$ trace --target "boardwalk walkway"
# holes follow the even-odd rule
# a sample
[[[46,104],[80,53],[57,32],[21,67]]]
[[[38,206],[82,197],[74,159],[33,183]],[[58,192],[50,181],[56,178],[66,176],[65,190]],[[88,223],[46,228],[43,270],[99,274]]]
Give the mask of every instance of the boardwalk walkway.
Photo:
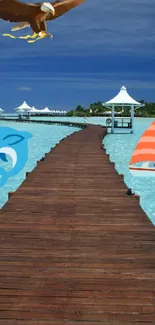
[[[20,123],[43,124],[51,125],[54,124],[68,126],[76,126],[80,128],[80,127],[82,128],[86,126],[86,123],[79,122],[71,121],[58,120],[54,119],[55,120],[46,120],[40,119],[42,120],[36,119],[26,119],[26,118],[19,120],[19,118],[12,118],[0,117],[0,121],[7,122]]]
[[[155,229],[139,205],[137,199],[126,195],[127,188],[124,184],[122,177],[118,175],[101,146],[100,134],[106,131],[97,125],[88,127],[68,137],[52,150],[27,178],[19,189],[10,198],[0,213],[0,325],[134,325],[144,325],[155,324]]]

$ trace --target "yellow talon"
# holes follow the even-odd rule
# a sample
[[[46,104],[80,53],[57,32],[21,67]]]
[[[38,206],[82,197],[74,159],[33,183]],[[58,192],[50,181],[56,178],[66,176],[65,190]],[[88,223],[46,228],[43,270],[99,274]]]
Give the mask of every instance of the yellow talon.
[[[18,37],[21,39],[25,39],[32,38],[32,39],[37,37],[38,36],[35,32],[33,35],[27,35]]]
[[[9,37],[14,39],[18,38],[10,34],[1,34],[4,36]]]
[[[40,32],[37,36],[40,36],[38,37],[34,40],[28,40],[28,43],[33,43],[44,38],[48,37],[53,38],[53,35],[47,33],[43,31],[44,32]]]
[[[33,39],[37,37],[39,35],[35,33],[32,35],[28,35],[16,37],[10,34],[2,34],[3,36],[12,38],[13,39],[27,39],[32,38]]]
[[[47,34],[44,32],[40,32],[39,34],[39,38],[43,38],[47,37]]]
[[[23,36],[17,37],[20,39],[27,39],[31,37],[30,35],[25,35],[27,36]]]
[[[31,36],[29,37],[31,38],[35,38],[39,35],[35,33]]]
[[[48,36],[47,35],[45,32],[38,32],[40,33],[36,36],[40,36],[38,37],[34,40],[29,40],[28,43],[33,43],[38,40],[40,40]]]
[[[33,43],[37,40],[29,40],[28,43]]]

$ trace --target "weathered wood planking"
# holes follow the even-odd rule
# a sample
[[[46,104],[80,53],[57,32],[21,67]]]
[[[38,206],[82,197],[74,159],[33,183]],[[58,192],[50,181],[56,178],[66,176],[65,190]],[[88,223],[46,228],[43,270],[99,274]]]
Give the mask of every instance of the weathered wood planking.
[[[122,325],[146,325],[155,324],[155,232],[154,227],[140,206],[136,197],[126,195],[127,188],[123,181],[123,177],[117,173],[101,145],[101,139],[106,133],[106,129],[91,125],[81,131],[75,133],[62,141],[40,162],[32,173],[28,174],[27,178],[1,210],[0,215],[0,325]]]

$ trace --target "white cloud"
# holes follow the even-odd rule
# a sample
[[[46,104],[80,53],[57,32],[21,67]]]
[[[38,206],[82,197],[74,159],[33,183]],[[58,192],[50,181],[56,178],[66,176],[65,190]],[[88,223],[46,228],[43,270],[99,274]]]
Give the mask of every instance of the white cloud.
[[[14,77],[10,79],[15,81],[22,80],[31,82],[32,85],[40,87],[40,83],[44,83],[46,85],[46,89],[50,89],[54,86],[55,88],[64,89],[72,89],[79,90],[77,89],[86,90],[98,90],[115,89],[115,88],[119,89],[123,85],[130,89],[155,89],[155,81],[150,79],[151,75],[150,73],[127,73],[123,72],[119,73],[96,73],[92,75],[91,73],[79,73],[78,75],[73,73],[65,73],[60,76],[53,75],[52,77],[25,77],[27,78],[22,77],[20,78]],[[29,90],[29,87],[20,87],[20,90]],[[5,79],[0,74],[0,80],[1,78]]]
[[[26,86],[17,88],[19,91],[32,91],[32,88],[28,87],[24,87]]]

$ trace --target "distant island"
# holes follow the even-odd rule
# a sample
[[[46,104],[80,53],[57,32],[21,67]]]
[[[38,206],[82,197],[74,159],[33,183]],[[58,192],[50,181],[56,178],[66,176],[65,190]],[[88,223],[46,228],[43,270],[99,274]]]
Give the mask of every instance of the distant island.
[[[101,101],[100,101],[92,104],[90,104],[88,108],[85,108],[80,105],[79,105],[74,109],[71,110],[67,112],[66,116],[76,116],[81,117],[88,116],[86,117],[97,116],[106,116],[111,115],[111,110],[106,107],[104,107]],[[155,103],[151,102],[146,102],[143,100],[138,100],[138,102],[139,102],[145,105],[145,106],[135,109],[135,114],[134,112],[135,117],[155,117]],[[130,116],[130,107],[123,107],[125,108],[116,107],[115,110],[116,111],[118,116],[122,116],[126,117]],[[109,114],[108,112],[109,110]]]

